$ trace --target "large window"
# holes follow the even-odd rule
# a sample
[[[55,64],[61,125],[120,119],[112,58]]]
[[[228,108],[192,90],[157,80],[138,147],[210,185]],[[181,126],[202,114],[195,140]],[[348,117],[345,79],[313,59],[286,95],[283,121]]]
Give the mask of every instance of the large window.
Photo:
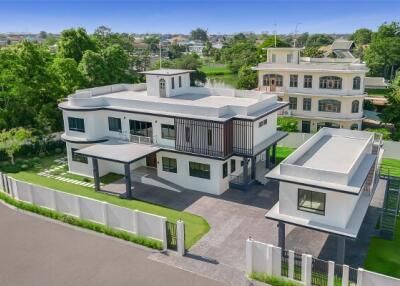
[[[180,75],[178,78],[178,83],[180,89],[182,86],[182,79]]]
[[[354,100],[352,103],[352,113],[358,113],[359,111],[359,102],[358,100]]]
[[[139,121],[135,120],[131,120],[129,121],[130,127],[130,133],[133,135],[143,136],[148,137],[152,137],[153,135],[152,128],[152,124],[151,122]]]
[[[297,110],[297,98],[295,97],[289,97],[289,109],[292,110]]]
[[[281,86],[283,85],[283,77],[282,75],[272,74],[265,74],[263,77],[263,85],[265,86],[269,86],[273,85],[282,87]]]
[[[320,81],[319,86],[321,89],[341,89],[342,87],[342,80],[340,77],[332,76],[323,76],[325,77],[320,77]]]
[[[298,209],[300,210],[309,212],[317,214],[323,215],[325,214],[326,194],[324,193],[306,190],[302,189],[298,189]]]
[[[80,118],[70,117],[68,117],[68,120],[69,130],[74,131],[81,132],[85,132],[84,119]]]
[[[311,98],[303,98],[303,110],[306,111],[311,111],[311,102],[312,102]]]
[[[175,173],[177,173],[177,160],[173,158],[163,157],[162,158],[162,165],[163,171]]]
[[[86,164],[88,163],[88,158],[86,156],[79,154],[78,155],[75,151],[79,150],[75,148],[71,148],[72,157],[72,161],[73,161]]]
[[[319,105],[318,110],[322,112],[333,112],[340,113],[341,109],[341,102],[337,100],[325,99],[323,100],[319,100]]]
[[[223,178],[227,177],[228,173],[228,164],[229,163],[225,162],[222,167],[223,171]]]
[[[189,162],[189,172],[190,176],[195,177],[207,179],[210,179],[210,165],[193,162]]]
[[[175,140],[175,127],[174,125],[162,124],[161,125],[161,136],[164,140],[165,139]]]
[[[304,82],[303,87],[306,88],[312,88],[312,75],[304,75]]]
[[[172,77],[171,80],[171,88],[174,89],[175,89],[175,84],[174,77]]]
[[[109,130],[112,131],[120,132],[122,131],[121,120],[120,118],[110,117],[108,117]]]
[[[355,90],[359,90],[361,86],[361,78],[357,76],[358,77],[354,77],[353,80],[353,89]]]
[[[290,87],[298,87],[298,75],[290,75]]]

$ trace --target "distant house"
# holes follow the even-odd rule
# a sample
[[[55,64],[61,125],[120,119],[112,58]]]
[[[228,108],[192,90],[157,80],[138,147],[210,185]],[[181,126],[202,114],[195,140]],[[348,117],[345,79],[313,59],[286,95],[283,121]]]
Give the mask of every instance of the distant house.
[[[372,89],[383,89],[388,88],[389,85],[388,84],[386,80],[382,77],[365,77],[364,83],[365,87],[365,88]]]

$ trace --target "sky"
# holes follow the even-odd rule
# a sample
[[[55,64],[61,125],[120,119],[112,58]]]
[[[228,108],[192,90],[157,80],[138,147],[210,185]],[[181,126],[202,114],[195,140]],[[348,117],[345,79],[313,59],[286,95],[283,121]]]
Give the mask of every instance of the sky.
[[[205,0],[201,1],[183,0],[149,0],[145,1],[125,0],[108,1],[88,0],[84,1],[72,0],[67,1],[57,0],[22,1],[18,0],[10,1],[0,0],[0,32],[28,32],[35,33],[42,31],[57,33],[67,28],[76,27],[84,27],[90,32],[100,25],[104,25],[116,32],[141,33],[182,33],[186,34],[198,27],[206,29],[213,34],[228,34],[240,32],[266,32],[273,33],[276,24],[277,33],[292,33],[297,29],[298,33],[306,32],[313,33],[351,33],[358,28],[365,27],[374,30],[381,24],[385,22],[400,21],[400,0],[286,0],[282,1],[272,0]]]

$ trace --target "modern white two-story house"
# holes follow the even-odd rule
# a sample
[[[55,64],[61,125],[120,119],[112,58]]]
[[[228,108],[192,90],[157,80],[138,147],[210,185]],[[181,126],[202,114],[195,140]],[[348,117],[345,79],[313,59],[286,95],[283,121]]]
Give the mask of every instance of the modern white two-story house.
[[[126,183],[126,195],[131,196],[131,178],[139,167],[153,168],[156,177],[185,188],[215,194],[221,194],[230,187],[244,188],[256,179],[257,161],[267,167],[274,163],[277,142],[287,134],[277,130],[277,112],[288,104],[278,101],[276,94],[263,92],[228,89],[214,89],[190,86],[190,70],[161,69],[145,72],[146,84],[122,84],[79,90],[58,106],[63,112],[65,131],[62,137],[66,142],[70,172],[95,178],[96,189],[100,188],[99,177],[110,172],[124,174]]]
[[[361,63],[359,59],[351,58],[318,58],[300,57],[301,48],[267,48],[267,61],[253,68],[258,71],[259,79],[259,90],[278,94],[279,98],[290,103],[289,110],[285,111],[285,115],[298,119],[298,127],[299,131],[307,133],[318,131],[322,127],[342,128],[360,130],[363,121],[364,81],[365,75],[368,70],[365,64]]]
[[[370,132],[341,129],[323,128],[266,175],[267,178],[279,181],[279,202],[266,214],[267,218],[278,221],[280,229],[280,244],[284,246],[285,223],[304,227],[333,234],[339,237],[338,253],[339,261],[343,263],[344,255],[344,238],[356,239],[379,179],[379,166],[383,151],[381,147],[381,136]]]

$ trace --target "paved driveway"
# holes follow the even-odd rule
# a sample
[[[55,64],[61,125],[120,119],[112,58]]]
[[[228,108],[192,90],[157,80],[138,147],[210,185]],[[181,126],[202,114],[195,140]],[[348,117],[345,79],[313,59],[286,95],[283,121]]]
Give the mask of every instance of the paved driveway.
[[[73,227],[56,223],[43,218],[24,214],[0,204],[0,285],[14,286],[35,285],[64,286],[83,285],[87,286],[116,285],[161,285],[165,286],[172,285],[192,286],[209,285],[215,286],[224,284],[185,271],[156,262],[147,258],[151,252],[146,249],[139,248],[130,243]]]

